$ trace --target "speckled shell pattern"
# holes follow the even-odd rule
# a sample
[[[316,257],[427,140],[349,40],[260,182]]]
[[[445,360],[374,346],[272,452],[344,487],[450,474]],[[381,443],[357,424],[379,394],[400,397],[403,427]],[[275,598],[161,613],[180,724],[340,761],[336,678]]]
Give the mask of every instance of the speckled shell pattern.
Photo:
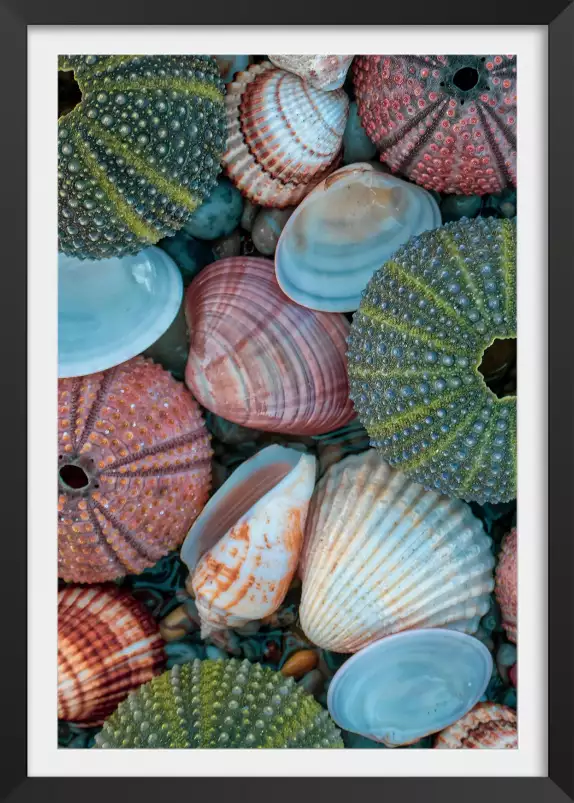
[[[258,258],[236,257],[218,261],[204,269],[188,288],[185,301],[190,337],[190,349],[185,380],[196,399],[210,411],[228,420],[253,429],[296,435],[311,435],[329,432],[348,423],[354,416],[349,394],[346,355],[349,324],[344,315],[316,312],[299,306],[286,297],[278,286],[273,261]]]
[[[259,664],[232,659],[222,661],[196,660],[183,666],[177,665],[160,677],[141,687],[119,706],[96,737],[95,748],[343,748],[341,735],[326,710],[290,678]]]
[[[353,59],[353,55],[269,55],[269,59],[274,66],[292,73],[298,76],[304,81],[317,89],[328,91],[339,89],[344,85],[347,73]]]
[[[295,205],[330,172],[339,165],[343,136],[348,114],[349,103],[347,95],[341,90],[330,92],[314,89],[295,75],[275,68],[267,61],[238,74],[233,83],[229,84],[225,101],[228,127],[227,149],[222,160],[226,172],[234,183],[249,200],[260,205],[280,208]]]
[[[100,259],[134,253],[176,232],[215,186],[225,142],[224,88],[215,60],[207,56],[169,56],[92,55],[59,57],[59,70],[72,70],[82,94],[82,102],[58,120],[59,138],[58,156],[59,176],[59,250],[76,257]]]
[[[331,467],[317,485],[309,511],[300,568],[303,587],[299,613],[302,628],[309,639],[322,648],[340,653],[355,652],[383,637],[413,628],[446,627],[473,634],[490,605],[490,595],[494,586],[491,541],[466,504],[424,489],[387,465],[373,449],[361,454],[348,457]]]
[[[157,624],[145,607],[127,592],[113,585],[87,587],[68,587],[60,590],[58,597],[58,718],[74,722],[82,726],[100,725],[129,693],[164,670],[166,659],[163,640],[160,636]]]
[[[250,506],[247,511],[238,517],[226,533],[200,560],[194,572],[191,584],[202,625],[202,638],[209,636],[212,631],[240,627],[248,622],[261,619],[274,613],[283,602],[298,565],[309,504],[315,484],[316,460],[314,456],[302,454],[294,467],[282,472],[280,449],[275,463],[247,476],[240,487],[233,483],[233,475],[219,492],[220,502],[212,511],[214,528],[219,517],[234,516],[226,496],[226,486],[232,485],[231,495],[245,499],[257,497],[257,485],[262,492],[269,486],[265,474],[270,471],[272,480],[274,468],[281,479]],[[258,466],[257,456],[253,459]]]
[[[457,722],[444,730],[436,737],[434,745],[435,749],[518,749],[517,713],[509,707],[492,702],[478,703],[470,712]]]
[[[82,583],[104,582],[129,574],[138,574],[179,545],[207,500],[211,483],[210,442],[199,407],[185,387],[158,365],[139,357],[104,372],[59,381],[58,575],[66,581]]]
[[[485,57],[471,56],[359,56],[353,63],[354,84],[362,125],[379,150],[381,160],[397,171],[425,187],[439,192],[484,195],[516,184],[516,60],[514,56],[494,55]]]
[[[515,527],[503,538],[495,576],[495,596],[501,610],[503,627],[510,642],[517,643],[517,623],[518,593],[517,584],[518,560],[517,531]]]

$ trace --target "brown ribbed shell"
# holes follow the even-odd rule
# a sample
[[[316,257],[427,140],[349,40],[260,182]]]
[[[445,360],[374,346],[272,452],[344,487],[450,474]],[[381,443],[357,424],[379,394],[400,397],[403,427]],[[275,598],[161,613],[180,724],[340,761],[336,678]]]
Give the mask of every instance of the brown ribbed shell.
[[[458,721],[441,732],[436,738],[434,748],[439,749],[517,749],[518,745],[517,720],[516,712],[509,707],[494,703],[488,702],[478,704],[468,713]]]
[[[142,604],[124,590],[112,586],[69,587],[60,591],[58,597],[58,718],[86,726],[101,724],[130,692],[162,672],[165,666],[164,642],[159,633],[158,625]]]

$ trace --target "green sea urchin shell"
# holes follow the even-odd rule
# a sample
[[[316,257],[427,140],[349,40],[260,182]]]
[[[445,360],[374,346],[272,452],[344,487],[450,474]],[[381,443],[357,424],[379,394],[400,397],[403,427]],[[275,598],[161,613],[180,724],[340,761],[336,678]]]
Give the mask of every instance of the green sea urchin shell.
[[[128,697],[106,721],[102,730],[96,737],[95,747],[104,748],[343,748],[341,735],[327,712],[306,692],[280,673],[251,662],[233,660],[196,661],[176,667],[142,686]]]
[[[508,501],[516,497],[516,395],[499,398],[490,390],[478,369],[486,349],[497,339],[516,339],[516,221],[479,218],[471,221],[464,219],[411,239],[375,274],[364,293],[349,336],[349,370],[351,393],[358,415],[369,434],[372,446],[378,447],[390,464],[399,468],[423,486],[470,501],[487,502]]]
[[[177,231],[215,186],[226,136],[222,83],[216,62],[208,56],[117,56],[59,56],[59,70],[72,70],[82,94],[81,103],[59,119],[59,250],[76,257],[97,259],[134,253]]]

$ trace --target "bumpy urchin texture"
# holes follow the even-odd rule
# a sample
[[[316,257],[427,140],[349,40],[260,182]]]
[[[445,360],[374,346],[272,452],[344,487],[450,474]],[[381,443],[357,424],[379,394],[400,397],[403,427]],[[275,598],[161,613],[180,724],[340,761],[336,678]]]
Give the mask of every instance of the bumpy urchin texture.
[[[374,276],[365,291],[349,337],[349,370],[351,393],[358,415],[371,437],[371,445],[380,449],[389,463],[401,469],[423,486],[470,501],[496,502],[512,500],[516,494],[516,395],[499,398],[487,386],[478,369],[486,349],[497,339],[516,338],[516,221],[480,218],[472,221],[465,219],[411,239]]]
[[[59,250],[76,257],[97,259],[134,253],[177,231],[215,186],[225,141],[224,87],[215,60],[205,56],[116,56],[59,56],[59,70],[72,70],[82,94],[81,103],[59,120]]]
[[[102,748],[344,748],[341,736],[329,715],[308,693],[280,673],[249,662],[232,659],[214,661],[208,660],[175,666],[169,671],[142,686],[125,700],[105,723],[103,729],[96,737],[95,747]]]

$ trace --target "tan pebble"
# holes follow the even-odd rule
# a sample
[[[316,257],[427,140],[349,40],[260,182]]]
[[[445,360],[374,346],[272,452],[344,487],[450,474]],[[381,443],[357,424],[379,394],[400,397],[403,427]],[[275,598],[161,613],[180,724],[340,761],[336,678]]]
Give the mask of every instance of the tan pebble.
[[[188,615],[184,605],[181,605],[162,619],[159,625],[160,633],[163,639],[167,642],[173,641],[182,638],[198,626],[192,621]]]
[[[318,663],[318,658],[317,653],[311,650],[301,650],[292,655],[286,662],[280,672],[285,676],[299,679],[316,667]]]

